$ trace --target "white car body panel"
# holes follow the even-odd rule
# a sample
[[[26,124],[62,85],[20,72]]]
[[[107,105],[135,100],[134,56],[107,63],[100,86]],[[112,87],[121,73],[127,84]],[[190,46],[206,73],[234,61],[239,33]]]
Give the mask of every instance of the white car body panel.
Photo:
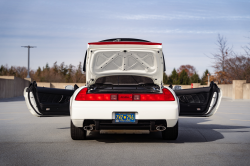
[[[162,45],[135,45],[127,44],[125,45],[88,45],[87,53],[86,66],[86,74],[87,86],[94,84],[96,79],[100,77],[106,76],[119,75],[130,75],[143,76],[147,77],[152,78],[156,85],[162,85],[163,66],[164,66],[163,62]],[[126,50],[126,53],[123,51]]]
[[[32,115],[39,117],[40,117],[39,113],[38,115],[37,112],[40,113],[38,109],[37,110],[37,105],[36,103],[32,92],[30,92],[30,102],[32,103],[29,103],[28,92],[26,92],[26,91],[28,87],[27,86],[24,90],[24,95],[27,107],[28,107],[28,109]],[[33,105],[33,109],[32,107]]]
[[[220,92],[219,95],[215,92],[213,96],[212,102],[210,104],[210,108],[209,108],[207,113],[210,112],[210,113],[206,115],[209,116],[211,116],[216,113],[220,105],[223,94],[222,90],[219,88]],[[218,99],[217,103],[215,103],[217,96],[218,98]]]
[[[83,122],[86,118],[86,120],[93,120],[91,119],[100,120],[110,120],[115,118],[114,113],[117,112],[124,112],[122,113],[131,112],[135,112],[136,120],[151,120],[149,119],[158,120],[167,120],[167,127],[173,127],[178,120],[179,114],[179,106],[177,100],[173,101],[148,101],[150,102],[144,101],[78,101],[74,100],[79,91],[85,87],[82,87],[77,90],[72,97],[72,106],[70,112],[71,118],[75,126],[79,127],[83,127]]]

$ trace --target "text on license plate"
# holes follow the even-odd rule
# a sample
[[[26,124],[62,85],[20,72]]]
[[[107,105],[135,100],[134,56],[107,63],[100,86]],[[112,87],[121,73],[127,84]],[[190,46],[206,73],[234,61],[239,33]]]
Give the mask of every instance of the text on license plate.
[[[115,122],[117,122],[120,123],[118,122],[124,123],[128,122],[132,123],[130,122],[135,122],[135,113],[115,113]]]

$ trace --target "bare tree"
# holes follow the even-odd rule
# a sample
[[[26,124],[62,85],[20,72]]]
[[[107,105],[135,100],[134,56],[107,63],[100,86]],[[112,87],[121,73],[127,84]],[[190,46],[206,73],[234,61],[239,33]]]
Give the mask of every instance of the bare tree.
[[[226,63],[227,59],[229,59],[233,52],[232,49],[232,47],[229,47],[228,44],[227,39],[219,34],[218,33],[217,41],[218,51],[219,52],[215,53],[210,54],[213,56],[210,58],[214,59],[214,64],[212,66],[215,70],[215,72],[217,75],[218,82],[223,83],[228,83],[231,81],[227,78],[226,74],[227,74],[225,71],[226,67]]]
[[[249,44],[243,47],[243,48],[246,54],[246,55],[250,57],[250,43],[247,43]],[[248,37],[249,38],[250,40],[250,37]]]
[[[214,59],[214,65],[211,67],[214,67],[216,71],[220,71],[224,72],[225,70],[225,62],[229,57],[232,53],[232,47],[228,47],[227,39],[219,34],[218,35],[217,40],[218,52],[216,53],[212,53],[212,59]]]
[[[237,56],[230,58],[226,61],[226,71],[227,75],[230,80],[247,80],[248,83],[250,80],[250,58],[242,55],[239,56],[235,55]]]

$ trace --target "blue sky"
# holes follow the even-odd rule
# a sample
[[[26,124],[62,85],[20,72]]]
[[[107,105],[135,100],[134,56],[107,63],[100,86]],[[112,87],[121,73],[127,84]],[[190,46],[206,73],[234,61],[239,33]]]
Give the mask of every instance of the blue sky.
[[[128,0],[124,1],[110,0],[89,1],[79,0],[52,0],[48,1],[28,0],[0,0],[0,65],[19,66],[27,66],[27,49],[20,47],[26,45],[32,45],[38,47],[31,49],[31,69],[36,69],[43,66],[47,63],[51,66],[56,60],[59,64],[63,62],[77,66],[83,60],[88,41],[93,42],[105,39],[122,37],[127,38],[136,38],[163,43],[163,49],[165,56],[167,74],[170,74],[173,68],[177,68],[181,65],[189,64],[195,66],[200,76],[207,69],[214,73],[212,66],[213,61],[206,56],[217,51],[216,40],[218,33],[226,37],[230,46],[232,46],[236,52],[243,52],[241,47],[250,42],[248,38],[250,35],[250,0],[218,0],[214,1],[202,0],[156,0],[152,1],[140,0]]]

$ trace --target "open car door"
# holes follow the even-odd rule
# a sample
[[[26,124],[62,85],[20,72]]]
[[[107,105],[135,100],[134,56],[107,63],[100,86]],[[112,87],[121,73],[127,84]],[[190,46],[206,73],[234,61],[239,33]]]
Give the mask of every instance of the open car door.
[[[196,88],[188,89],[174,90],[179,99],[180,109],[180,116],[212,116],[217,110],[220,104],[222,96],[222,92],[214,82],[210,82],[210,87]]]
[[[70,99],[74,92],[74,90],[58,89],[53,88],[37,87],[37,85],[35,81],[34,82],[30,84],[30,86],[25,88],[24,91],[24,95],[27,107],[32,114],[39,117],[50,117],[65,116],[69,116],[70,114]]]

